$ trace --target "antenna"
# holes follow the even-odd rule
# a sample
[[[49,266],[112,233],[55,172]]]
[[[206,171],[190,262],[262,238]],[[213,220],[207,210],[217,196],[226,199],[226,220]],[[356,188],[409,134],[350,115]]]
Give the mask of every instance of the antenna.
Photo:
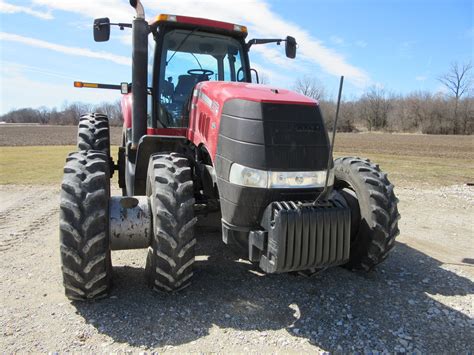
[[[344,77],[345,76],[341,76],[340,81],[336,111],[334,123],[333,127],[333,131],[331,145],[329,150],[327,170],[326,171],[326,178],[324,188],[320,195],[316,199],[313,204],[315,206],[322,196],[325,201],[327,197],[327,190],[330,172],[333,155],[333,152],[335,141],[336,132],[341,100]]]

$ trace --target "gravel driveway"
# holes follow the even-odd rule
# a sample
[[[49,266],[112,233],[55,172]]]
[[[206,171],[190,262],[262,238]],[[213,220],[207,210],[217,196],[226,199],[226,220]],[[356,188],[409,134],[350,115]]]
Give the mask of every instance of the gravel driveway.
[[[219,233],[209,228],[199,230],[196,270],[193,285],[181,293],[170,296],[153,293],[145,285],[143,272],[146,252],[142,250],[113,252],[114,286],[111,298],[90,304],[69,302],[63,295],[59,265],[58,230],[58,189],[50,187],[1,186],[0,219],[0,318],[1,332],[0,347],[4,352],[31,351],[72,351],[115,352],[119,351],[222,352],[255,352],[374,351],[440,353],[474,351],[474,254],[473,245],[474,189],[467,187],[397,189],[402,217],[400,223],[401,233],[394,252],[375,272],[368,274],[353,273],[341,268],[333,268],[309,278],[295,275],[263,275],[249,263],[239,259],[221,242]]]

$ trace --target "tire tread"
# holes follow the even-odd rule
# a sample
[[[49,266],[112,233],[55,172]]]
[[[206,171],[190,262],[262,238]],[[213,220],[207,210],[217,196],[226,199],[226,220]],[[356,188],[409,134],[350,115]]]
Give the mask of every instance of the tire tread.
[[[153,289],[166,292],[176,292],[188,286],[192,277],[195,254],[194,247],[196,243],[194,236],[194,226],[196,222],[194,215],[194,195],[192,178],[188,158],[176,153],[159,153],[151,156],[148,169],[147,194],[150,198],[153,216],[153,240],[148,252],[146,271],[148,283]]]
[[[358,197],[362,223],[355,244],[351,246],[350,261],[345,265],[349,268],[369,271],[385,259],[394,245],[395,238],[399,234],[398,223],[400,217],[397,206],[398,200],[394,193],[394,187],[388,179],[387,174],[381,171],[378,165],[373,163],[369,160],[356,157],[344,157],[336,159],[334,163],[335,175],[335,187],[348,187],[355,191]],[[364,201],[368,201],[364,206]]]
[[[112,273],[108,237],[108,201],[110,193],[108,157],[102,152],[90,150],[71,153],[68,157],[64,171],[60,204],[60,249],[64,287],[66,296],[74,300],[90,300],[107,296],[110,286]]]

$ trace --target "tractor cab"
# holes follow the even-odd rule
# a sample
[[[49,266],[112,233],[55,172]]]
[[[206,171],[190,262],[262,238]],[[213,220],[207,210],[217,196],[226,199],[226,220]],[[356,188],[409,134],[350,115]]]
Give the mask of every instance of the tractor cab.
[[[168,15],[160,15],[149,25],[155,41],[154,59],[153,63],[153,73],[150,77],[153,89],[152,93],[154,106],[153,120],[157,127],[186,127],[188,122],[188,108],[193,88],[199,82],[212,81],[251,82],[245,40],[247,32],[245,27],[228,23],[182,16]]]

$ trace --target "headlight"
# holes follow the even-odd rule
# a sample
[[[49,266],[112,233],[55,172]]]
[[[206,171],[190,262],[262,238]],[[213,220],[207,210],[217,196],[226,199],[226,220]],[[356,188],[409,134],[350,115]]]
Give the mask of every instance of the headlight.
[[[231,183],[243,186],[263,188],[267,188],[268,182],[268,172],[264,171],[243,166],[239,164],[233,163],[230,171],[229,180]]]
[[[231,183],[243,186],[263,188],[313,188],[324,187],[326,176],[326,171],[287,172],[264,171],[262,170],[246,167],[236,163],[233,163],[230,171],[229,180]],[[333,169],[331,170],[328,182],[329,186],[333,185],[334,179]]]

